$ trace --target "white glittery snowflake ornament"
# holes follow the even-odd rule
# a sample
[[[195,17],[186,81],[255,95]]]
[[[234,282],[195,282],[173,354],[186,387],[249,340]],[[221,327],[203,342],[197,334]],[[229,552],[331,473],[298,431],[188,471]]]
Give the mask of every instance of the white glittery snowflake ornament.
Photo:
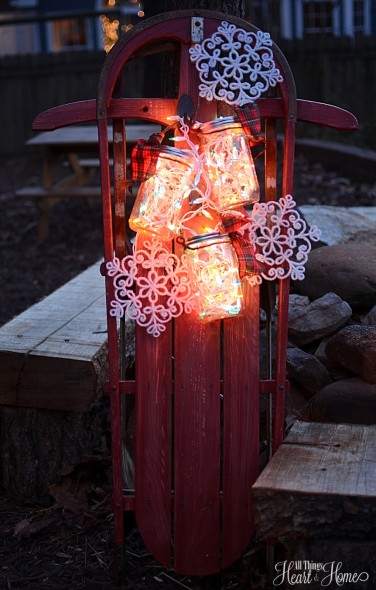
[[[116,258],[106,264],[107,274],[112,277],[115,291],[115,299],[111,301],[110,315],[121,318],[124,314],[129,318],[136,321],[138,325],[145,327],[148,333],[156,337],[166,330],[165,324],[175,317],[180,316],[183,312],[190,313],[193,309],[191,288],[188,278],[186,263],[186,255],[183,254],[180,258],[173,254],[159,240],[152,240],[143,242],[143,249],[134,248],[133,253],[120,260]]]
[[[311,250],[311,242],[319,242],[321,231],[314,225],[308,228],[306,222],[301,217],[298,211],[294,208],[296,204],[291,194],[277,201],[272,201],[268,203],[258,203],[254,205],[250,222],[243,226],[241,233],[248,232],[250,242],[257,253],[256,259],[264,269],[261,273],[262,278],[267,280],[282,279],[289,277],[294,280],[303,280],[305,276],[305,264],[308,259],[308,255]]]
[[[271,87],[275,87],[278,82],[282,82],[283,78],[273,59],[272,42],[268,33],[262,31],[248,32],[227,22],[223,21],[214,34],[209,38],[189,49],[191,62],[196,62],[196,67],[199,72],[200,78],[199,92],[200,96],[209,100],[215,99],[224,101],[231,105],[235,104],[242,106],[258,98]]]

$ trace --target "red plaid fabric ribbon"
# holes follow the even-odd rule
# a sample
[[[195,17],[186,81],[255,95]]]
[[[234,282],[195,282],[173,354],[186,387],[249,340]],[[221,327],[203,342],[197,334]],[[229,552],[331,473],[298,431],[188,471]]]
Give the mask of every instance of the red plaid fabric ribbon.
[[[164,137],[163,132],[158,134],[154,134],[150,136],[149,140],[140,139],[132,150],[130,168],[130,174],[132,181],[143,182],[155,174],[158,158],[161,150],[160,145]]]
[[[255,145],[264,139],[259,137],[261,130],[261,124],[260,113],[258,105],[254,103],[250,103],[252,104],[241,107],[235,106],[236,117],[241,124],[244,131],[248,138],[250,146]]]
[[[237,217],[230,214],[226,214],[221,217],[224,228],[231,240],[233,246],[234,246],[239,262],[239,274],[242,279],[245,275],[254,274],[259,274],[262,270],[262,266],[256,261],[255,252],[252,247],[249,240],[244,237],[238,230],[246,223],[249,221],[249,217]]]

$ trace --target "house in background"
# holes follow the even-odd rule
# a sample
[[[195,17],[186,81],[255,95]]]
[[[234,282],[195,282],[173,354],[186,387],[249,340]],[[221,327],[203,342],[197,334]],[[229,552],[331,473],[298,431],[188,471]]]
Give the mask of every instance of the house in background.
[[[104,48],[103,36],[104,36],[101,16],[107,16],[110,21],[119,20],[121,27],[125,28],[133,25],[143,17],[142,4],[139,0],[122,0],[120,4],[114,0],[10,0],[6,2],[2,1],[0,5],[0,56],[86,50],[100,50]]]
[[[100,16],[104,14],[111,20],[118,19],[122,29],[133,25],[145,16],[141,0],[0,0],[0,56],[84,50],[100,50],[104,47],[102,22]],[[246,0],[247,11],[253,21],[259,28],[269,31],[275,40],[283,39],[296,40],[319,35],[336,37],[376,36],[376,0]]]
[[[376,0],[371,0],[280,0],[280,11],[281,37],[287,39],[301,39],[309,36],[322,35],[337,37],[341,36],[352,37],[359,35],[367,36],[376,35]]]
[[[120,32],[148,16],[148,6],[153,7],[156,0],[0,0],[0,81],[1,93],[0,124],[5,141],[0,142],[0,155],[9,155],[23,152],[25,140],[30,137],[32,121],[39,112],[60,104],[93,98],[97,94],[99,74],[105,58],[101,15],[106,15],[110,21],[120,20]],[[361,123],[360,141],[366,146],[375,149],[376,125],[376,74],[376,0],[244,0],[249,20],[262,30],[267,31],[282,50],[292,69],[297,85],[298,95],[307,99],[335,104],[355,113]],[[126,90],[129,96],[154,96],[156,78],[159,83],[159,70],[135,60],[128,66],[134,68],[130,84]],[[213,4],[207,0],[207,9]],[[148,68],[146,76],[143,68]]]
[[[284,39],[292,40],[315,36],[338,36],[353,37],[358,35],[371,36],[376,36],[376,0],[245,0],[251,18],[261,29],[269,31],[275,40]]]

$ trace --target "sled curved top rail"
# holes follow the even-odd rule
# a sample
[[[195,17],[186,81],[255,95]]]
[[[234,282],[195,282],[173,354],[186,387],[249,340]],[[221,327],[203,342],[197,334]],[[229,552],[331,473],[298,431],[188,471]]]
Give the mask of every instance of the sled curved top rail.
[[[239,18],[206,10],[184,10],[177,12],[168,12],[146,20],[134,27],[119,41],[115,45],[108,55],[101,73],[97,99],[79,101],[51,108],[37,115],[33,122],[33,131],[52,130],[63,126],[93,122],[104,117],[108,119],[139,117],[143,119],[166,124],[166,118],[177,109],[177,99],[143,98],[114,98],[114,89],[125,62],[159,51],[165,46],[170,48],[169,44],[191,46],[190,18],[201,17],[210,19],[208,34],[214,32],[219,24],[224,20],[253,32],[259,30],[251,24]],[[358,130],[358,123],[356,117],[348,111],[336,106],[318,102],[297,99],[294,81],[289,64],[277,45],[273,43],[272,50],[277,64],[284,75],[285,81],[282,85],[282,98],[261,98],[255,101],[260,105],[260,113],[262,117],[282,118],[287,117],[291,122],[302,121],[343,130]],[[165,21],[174,22],[167,35],[165,31]],[[148,35],[143,38],[142,33],[147,30]]]
[[[139,56],[145,46],[161,45],[165,41],[173,41],[179,45],[188,47],[192,45],[192,39],[191,19],[203,17],[205,24],[205,37],[212,35],[224,20],[247,31],[256,33],[259,29],[246,21],[237,17],[207,10],[183,10],[176,12],[167,12],[149,19],[133,28],[116,44],[109,54],[101,73],[97,102],[97,119],[103,118],[113,96],[116,84],[124,64],[134,56]],[[285,102],[286,115],[291,122],[296,122],[296,88],[290,67],[285,57],[276,44],[272,41],[272,49],[275,60],[284,78],[284,82],[280,84],[281,94]],[[147,35],[141,34],[147,30]]]

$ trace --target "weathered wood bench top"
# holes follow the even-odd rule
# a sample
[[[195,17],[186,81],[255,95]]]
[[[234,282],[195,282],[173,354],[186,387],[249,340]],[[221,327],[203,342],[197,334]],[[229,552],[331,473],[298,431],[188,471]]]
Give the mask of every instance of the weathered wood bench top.
[[[46,188],[39,186],[34,186],[32,187],[24,187],[16,191],[15,195],[17,199],[21,200],[26,199],[42,200],[46,199],[63,198],[67,197],[72,198],[82,198],[86,199],[95,198],[100,198],[101,194],[100,191],[100,187],[94,186],[70,186],[66,187],[62,186],[55,186],[50,188]],[[94,161],[92,166],[96,166]]]
[[[41,132],[35,135],[25,143],[30,146],[56,146],[63,151],[71,147],[76,148],[85,148],[91,151],[98,151],[98,130],[96,125],[85,125],[83,126],[76,126],[64,127],[51,131]],[[142,138],[147,139],[153,133],[157,133],[160,129],[160,125],[151,123],[149,124],[142,123],[140,124],[130,124],[126,126],[128,144],[132,145],[136,143],[138,139]]]
[[[368,426],[344,424],[331,424],[296,422],[280,449],[259,477],[254,486],[254,490],[276,490],[290,492],[345,495],[354,496],[374,496],[376,501],[376,426]]]
[[[0,328],[0,404],[28,407],[77,411],[86,411],[101,389],[105,371],[107,344],[104,285],[98,262],[47,297],[25,311]]]
[[[294,537],[302,535],[308,537],[326,535],[334,528],[339,536],[341,531],[350,534],[358,532],[359,527],[376,527],[376,426],[296,422],[280,448],[258,478],[252,488],[255,504],[256,519],[258,532],[262,537],[268,535]]]

